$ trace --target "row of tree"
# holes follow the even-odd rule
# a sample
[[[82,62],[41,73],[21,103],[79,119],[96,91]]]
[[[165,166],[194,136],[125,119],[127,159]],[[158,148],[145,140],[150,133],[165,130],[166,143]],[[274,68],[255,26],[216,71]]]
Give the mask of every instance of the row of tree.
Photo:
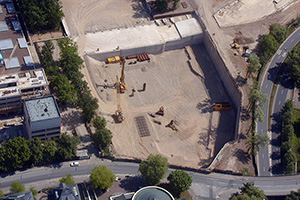
[[[46,72],[48,78],[50,82],[50,86],[54,89],[60,101],[66,104],[71,104],[77,106],[82,109],[83,113],[83,117],[86,122],[90,122],[95,115],[98,108],[97,98],[92,97],[90,90],[86,81],[82,79],[84,75],[79,71],[83,65],[83,61],[78,54],[78,48],[76,44],[70,38],[65,38],[57,41],[61,51],[60,54],[60,58],[58,62],[54,62],[52,55],[54,47],[51,41],[47,41],[43,47],[41,53],[41,60]]]
[[[258,48],[258,52],[260,59],[262,65],[265,65],[275,53],[279,47],[282,42],[287,38],[288,34],[288,29],[285,27],[277,23],[273,23],[275,24],[271,24],[269,28],[269,34],[265,35],[259,43]]]
[[[94,118],[92,122],[93,122],[93,126],[94,126],[96,130],[95,133],[92,134],[91,138],[96,149],[98,149],[102,150],[105,154],[109,155],[109,147],[112,143],[112,134],[110,130],[106,128],[106,120],[102,117],[98,116]]]
[[[146,160],[140,163],[139,170],[141,173],[142,177],[146,179],[146,180],[149,185],[153,185],[158,184],[165,175],[168,169],[168,163],[167,159],[158,154],[154,155],[150,154]],[[112,171],[105,166],[96,166],[92,171],[90,175],[90,180],[94,188],[99,189],[104,191],[110,187],[111,187],[116,178]],[[176,170],[171,172],[167,178],[172,192],[175,196],[179,196],[181,192],[188,190],[192,183],[192,178],[184,171],[180,170]]]
[[[173,10],[176,9],[180,0],[156,0],[155,3],[156,7],[159,11],[164,12],[168,10],[169,6],[168,7],[169,2],[172,2],[172,8]]]
[[[18,5],[21,10],[23,16],[28,28],[30,32],[34,33],[39,32],[43,32],[49,30],[54,30],[59,28],[62,18],[64,15],[62,11],[62,7],[59,0],[38,0],[40,1],[34,0],[17,0]]]
[[[77,137],[71,137],[65,134],[61,134],[61,136],[51,141],[45,141],[43,144],[39,138],[35,138],[31,140],[26,140],[22,137],[18,137],[11,139],[7,142],[1,143],[0,150],[0,171],[5,172],[23,168],[27,166],[36,165],[47,163],[51,163],[56,161],[60,161],[73,159],[76,155],[77,146],[80,142],[80,139]]]
[[[285,174],[295,174],[295,171],[296,157],[293,151],[292,150],[292,146],[294,134],[293,119],[293,108],[294,110],[293,102],[290,100],[286,102],[282,108],[281,112],[282,120],[282,134],[281,132],[282,140],[282,145],[281,147],[283,159],[282,162]]]
[[[300,87],[300,43],[298,44],[297,44],[289,54],[287,60],[287,62],[290,66],[290,74],[295,86],[298,88]]]

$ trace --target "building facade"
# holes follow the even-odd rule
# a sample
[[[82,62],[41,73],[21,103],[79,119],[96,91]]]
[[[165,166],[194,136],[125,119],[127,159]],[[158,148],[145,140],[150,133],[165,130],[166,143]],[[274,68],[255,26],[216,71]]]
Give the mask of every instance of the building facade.
[[[58,106],[53,96],[45,97],[34,99],[24,101],[23,105],[24,107],[24,122],[26,129],[27,134],[29,139],[37,137],[43,141],[47,140],[51,140],[56,137],[60,136],[61,124],[61,118]]]

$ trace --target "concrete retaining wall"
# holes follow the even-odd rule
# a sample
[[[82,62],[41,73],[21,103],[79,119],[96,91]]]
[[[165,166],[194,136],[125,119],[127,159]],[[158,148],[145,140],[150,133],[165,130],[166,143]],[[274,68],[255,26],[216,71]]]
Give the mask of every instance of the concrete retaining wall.
[[[149,46],[145,46],[129,49],[122,49],[108,52],[104,52],[98,53],[97,51],[89,52],[85,53],[89,56],[93,58],[101,61],[105,61],[108,57],[117,56],[125,56],[139,54],[147,53],[150,54],[160,54],[164,52],[165,51],[173,50],[183,48],[186,46],[189,46],[193,44],[198,44],[203,42],[203,38],[204,34],[193,36],[182,38],[178,40],[170,41],[155,45]]]
[[[215,67],[218,72],[221,79],[236,109],[237,114],[236,117],[236,121],[234,138],[236,139],[238,135],[239,131],[240,115],[241,105],[242,95],[236,83],[236,82],[230,73],[223,60],[217,49],[217,48],[212,39],[208,31],[205,31],[204,42],[204,44],[209,55],[214,64]]]

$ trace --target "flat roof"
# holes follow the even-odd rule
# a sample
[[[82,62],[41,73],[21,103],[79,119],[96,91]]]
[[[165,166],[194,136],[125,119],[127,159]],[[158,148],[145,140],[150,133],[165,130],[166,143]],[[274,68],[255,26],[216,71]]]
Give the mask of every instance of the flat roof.
[[[31,56],[24,56],[23,58],[26,66],[33,66],[34,64],[32,60]]]
[[[20,65],[19,61],[17,57],[12,57],[8,63],[8,59],[4,59],[4,62],[7,69],[17,68],[21,66]]]
[[[197,22],[195,18],[191,18],[186,20],[176,22],[175,25],[177,29],[179,34],[180,34],[181,38],[190,37],[188,36],[198,35],[203,33],[202,29],[198,22]]]
[[[56,118],[59,117],[59,112],[55,101],[53,96],[49,96],[51,97],[39,98],[41,99],[36,99],[25,101],[25,106],[28,112],[31,122],[43,120]]]
[[[6,21],[0,21],[0,32],[4,32],[9,30],[8,26],[7,25]],[[0,7],[1,7],[1,6],[0,5]]]
[[[11,39],[3,39],[5,40],[0,40],[0,50],[2,51],[6,50],[13,49],[13,43]]]
[[[156,186],[148,186],[143,188],[142,188],[136,192],[132,198],[132,200],[153,200],[151,199],[160,200],[174,200],[174,197],[166,190],[160,187]]]
[[[25,39],[23,38],[17,38],[19,45],[20,48],[27,48],[27,44]]]
[[[20,72],[12,74],[5,75],[1,77],[0,78],[0,99],[10,97],[17,96],[21,96],[21,92],[23,89],[27,89],[45,86],[48,86],[48,82],[47,80],[43,69],[39,69],[39,70],[32,71]]]
[[[5,59],[9,58],[12,52],[14,46],[19,38],[24,38],[24,36],[22,30],[20,25],[19,27],[19,20],[16,14],[12,13],[8,13],[8,9],[6,9],[6,3],[9,2],[13,2],[10,0],[0,0],[0,8],[1,8],[3,12],[0,16],[0,21],[5,21],[8,27],[8,31],[6,31],[0,32],[0,41],[2,40],[6,41],[10,40],[9,44],[9,48],[7,48],[3,51],[0,53],[2,54],[4,59]],[[25,56],[29,56],[29,53],[27,48],[23,48],[23,44],[20,48],[20,43],[15,49],[14,54],[11,56],[16,57],[18,57],[19,64],[26,69],[28,70],[30,69],[26,68],[25,63],[23,57]],[[3,73],[5,74],[9,74],[16,71],[16,69],[8,69]],[[0,71],[2,71],[4,66],[0,66]],[[17,29],[19,30],[14,30]]]

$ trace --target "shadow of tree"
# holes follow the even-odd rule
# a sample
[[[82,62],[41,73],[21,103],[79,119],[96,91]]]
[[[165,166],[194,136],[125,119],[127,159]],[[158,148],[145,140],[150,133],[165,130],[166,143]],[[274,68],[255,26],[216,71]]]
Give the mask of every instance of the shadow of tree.
[[[202,113],[213,112],[213,103],[211,99],[206,99],[204,100],[202,101],[204,102],[199,102],[196,106],[197,109],[201,110]]]
[[[132,8],[135,12],[133,16],[131,17],[136,18],[145,18],[149,17],[149,15],[147,11],[144,7],[144,6],[141,1],[137,0],[132,0],[131,8],[132,6]]]
[[[248,164],[251,159],[251,157],[249,153],[244,151],[245,150],[239,149],[237,149],[234,154],[234,156],[236,156],[240,162],[242,162],[244,164]]]
[[[242,121],[246,121],[250,119],[251,116],[250,115],[247,109],[243,107],[241,110],[241,119]]]
[[[138,190],[139,188],[147,185],[146,180],[140,176],[136,176],[130,177],[131,176],[127,177],[126,178],[121,180],[120,183],[120,187],[124,189],[128,192],[134,192]]]

